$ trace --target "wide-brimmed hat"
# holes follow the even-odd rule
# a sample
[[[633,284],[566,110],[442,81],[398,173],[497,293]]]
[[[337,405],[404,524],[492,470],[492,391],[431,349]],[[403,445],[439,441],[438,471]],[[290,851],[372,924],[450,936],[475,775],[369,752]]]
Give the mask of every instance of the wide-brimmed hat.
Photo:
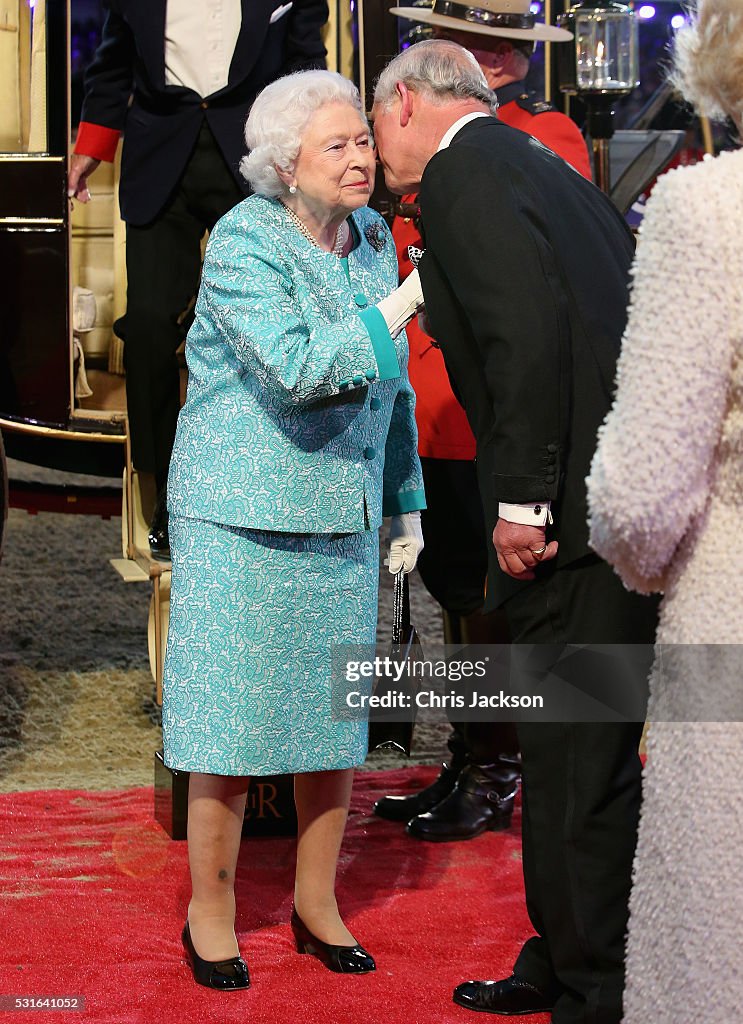
[[[401,18],[460,31],[508,38],[555,42],[568,41],[574,37],[569,31],[536,21],[530,9],[530,0],[478,0],[477,6],[441,0],[433,0],[433,4],[405,7],[392,7],[390,12]]]

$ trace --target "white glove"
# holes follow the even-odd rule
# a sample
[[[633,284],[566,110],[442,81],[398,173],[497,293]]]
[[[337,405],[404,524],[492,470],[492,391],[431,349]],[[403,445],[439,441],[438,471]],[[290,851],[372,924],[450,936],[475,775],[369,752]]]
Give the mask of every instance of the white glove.
[[[395,575],[402,569],[407,573],[411,572],[415,567],[419,554],[423,550],[424,544],[419,511],[393,516],[390,525],[390,541],[389,556],[387,562],[390,572]]]
[[[418,272],[416,268],[397,289],[377,304],[377,308],[384,318],[391,337],[395,338],[423,305],[423,295]]]

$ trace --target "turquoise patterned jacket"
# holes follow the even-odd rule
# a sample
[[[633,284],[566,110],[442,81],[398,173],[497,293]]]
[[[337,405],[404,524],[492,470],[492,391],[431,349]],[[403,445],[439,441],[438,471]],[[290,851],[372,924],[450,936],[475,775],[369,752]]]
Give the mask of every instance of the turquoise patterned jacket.
[[[393,240],[381,216],[366,207],[351,215],[357,244],[348,256],[348,277],[340,260],[317,247],[299,233],[280,202],[255,195],[240,203],[217,223],[209,239],[194,323],[187,338],[188,393],[180,414],[168,482],[168,507],[172,513],[231,525],[276,531],[314,533],[358,532],[379,526],[383,516],[425,508],[414,415],[414,395],[407,377],[408,346],[404,332],[393,341],[375,304],[397,286],[397,265]]]

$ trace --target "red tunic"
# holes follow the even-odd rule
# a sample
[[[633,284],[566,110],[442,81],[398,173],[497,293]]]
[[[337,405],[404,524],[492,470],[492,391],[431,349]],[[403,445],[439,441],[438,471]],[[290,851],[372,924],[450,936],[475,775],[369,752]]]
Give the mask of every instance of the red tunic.
[[[442,459],[471,460],[475,458],[475,442],[463,409],[451,390],[441,351],[433,346],[430,337],[424,333],[415,318],[406,328],[410,352],[409,377],[416,394],[416,416],[419,438],[419,454],[423,457]],[[498,115],[506,124],[529,133],[561,156],[587,178],[591,179],[590,163],[585,143],[577,125],[565,115],[552,109],[548,104],[530,102],[526,93],[499,108]],[[404,280],[413,269],[407,255],[407,246],[423,247],[419,233],[412,219],[397,216],[392,229],[398,256],[400,279]],[[415,202],[415,194],[403,197],[404,202]]]

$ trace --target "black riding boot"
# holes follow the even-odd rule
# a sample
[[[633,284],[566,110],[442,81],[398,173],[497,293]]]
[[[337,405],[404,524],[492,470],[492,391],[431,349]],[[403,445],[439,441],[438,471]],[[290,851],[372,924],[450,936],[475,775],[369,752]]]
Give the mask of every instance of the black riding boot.
[[[447,743],[452,756],[443,763],[441,771],[436,780],[421,791],[405,796],[386,796],[377,801],[373,809],[376,815],[387,820],[405,822],[433,808],[451,792],[466,762],[466,749],[461,731],[455,726]]]
[[[463,769],[452,792],[429,812],[417,816],[408,823],[406,831],[412,837],[435,842],[455,841],[474,838],[487,831],[502,830],[509,826],[521,777],[521,766],[519,756],[501,755],[494,762],[487,764],[471,764]]]

